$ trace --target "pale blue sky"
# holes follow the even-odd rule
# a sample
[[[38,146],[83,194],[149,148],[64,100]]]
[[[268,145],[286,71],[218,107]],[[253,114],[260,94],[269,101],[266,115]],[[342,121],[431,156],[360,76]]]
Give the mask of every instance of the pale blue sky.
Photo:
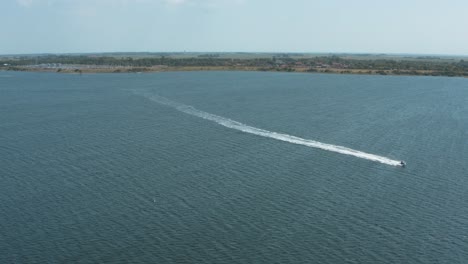
[[[427,54],[449,54],[468,55],[468,0],[393,0],[389,1],[369,0],[212,0],[0,0],[0,54],[138,51],[203,51],[302,52],[414,53]]]

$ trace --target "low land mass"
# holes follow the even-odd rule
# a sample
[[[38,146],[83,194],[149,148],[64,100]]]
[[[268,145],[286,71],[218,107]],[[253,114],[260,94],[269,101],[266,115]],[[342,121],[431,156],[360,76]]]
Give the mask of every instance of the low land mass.
[[[0,56],[0,70],[23,71],[38,71],[72,73],[107,73],[140,72],[189,71],[204,71],[217,70],[250,71],[308,72],[350,74],[406,75],[443,76],[451,76],[468,77],[468,57],[456,56],[439,56],[368,54],[316,54],[284,53],[191,53],[181,52],[179,53],[114,53],[92,54],[72,54],[6,55]]]

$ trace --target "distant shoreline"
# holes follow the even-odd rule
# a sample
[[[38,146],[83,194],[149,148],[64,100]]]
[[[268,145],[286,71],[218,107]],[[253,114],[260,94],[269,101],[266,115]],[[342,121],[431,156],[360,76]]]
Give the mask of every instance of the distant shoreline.
[[[56,55],[52,54],[0,57],[0,70],[40,72],[78,73],[119,73],[152,72],[197,71],[252,71],[322,73],[345,74],[380,75],[429,76],[468,77],[468,62],[461,58],[425,56],[398,56],[374,55],[370,56],[358,55],[327,55],[295,54],[234,54],[230,53],[184,54],[133,54],[118,54],[111,56],[107,54],[81,55]]]
[[[270,69],[266,69],[262,67],[246,67],[224,66],[189,66],[167,67],[103,67],[95,68],[91,65],[84,65],[89,67],[73,68],[57,68],[49,68],[16,66],[7,68],[0,66],[0,70],[7,71],[42,72],[52,72],[68,74],[81,74],[118,73],[146,73],[169,72],[211,71],[240,71],[263,72],[285,72],[308,73],[337,74],[373,75],[407,76],[434,76],[457,77],[462,77],[467,78],[468,76],[457,75],[453,76],[451,75],[435,74],[435,72],[430,70],[416,70],[400,71],[397,75],[391,70],[358,69],[342,69],[338,68],[314,69],[298,67],[293,67],[286,69],[278,69],[274,68]]]

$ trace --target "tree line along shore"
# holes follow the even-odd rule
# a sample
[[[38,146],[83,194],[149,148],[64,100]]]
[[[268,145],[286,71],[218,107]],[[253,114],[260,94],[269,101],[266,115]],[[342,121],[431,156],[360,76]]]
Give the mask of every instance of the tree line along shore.
[[[461,59],[443,60],[431,57],[375,58],[371,59],[332,55],[331,56],[297,57],[282,55],[268,57],[234,58],[227,58],[216,55],[205,54],[191,57],[174,57],[161,55],[148,57],[140,56],[136,57],[124,56],[88,55],[52,55],[30,56],[0,57],[0,70],[23,71],[39,71],[73,73],[105,73],[138,72],[187,71],[233,70],[238,71],[268,71],[291,72],[308,72],[354,74],[405,75],[442,76],[451,76],[468,77],[468,61]]]

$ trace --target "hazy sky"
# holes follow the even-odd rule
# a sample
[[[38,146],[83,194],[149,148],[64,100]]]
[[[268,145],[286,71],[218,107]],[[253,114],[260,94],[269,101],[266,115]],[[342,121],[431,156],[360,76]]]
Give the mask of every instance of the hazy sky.
[[[446,54],[468,55],[468,0],[328,0],[324,1],[312,0],[0,0],[0,54],[135,51],[241,51],[268,52],[348,52]]]

